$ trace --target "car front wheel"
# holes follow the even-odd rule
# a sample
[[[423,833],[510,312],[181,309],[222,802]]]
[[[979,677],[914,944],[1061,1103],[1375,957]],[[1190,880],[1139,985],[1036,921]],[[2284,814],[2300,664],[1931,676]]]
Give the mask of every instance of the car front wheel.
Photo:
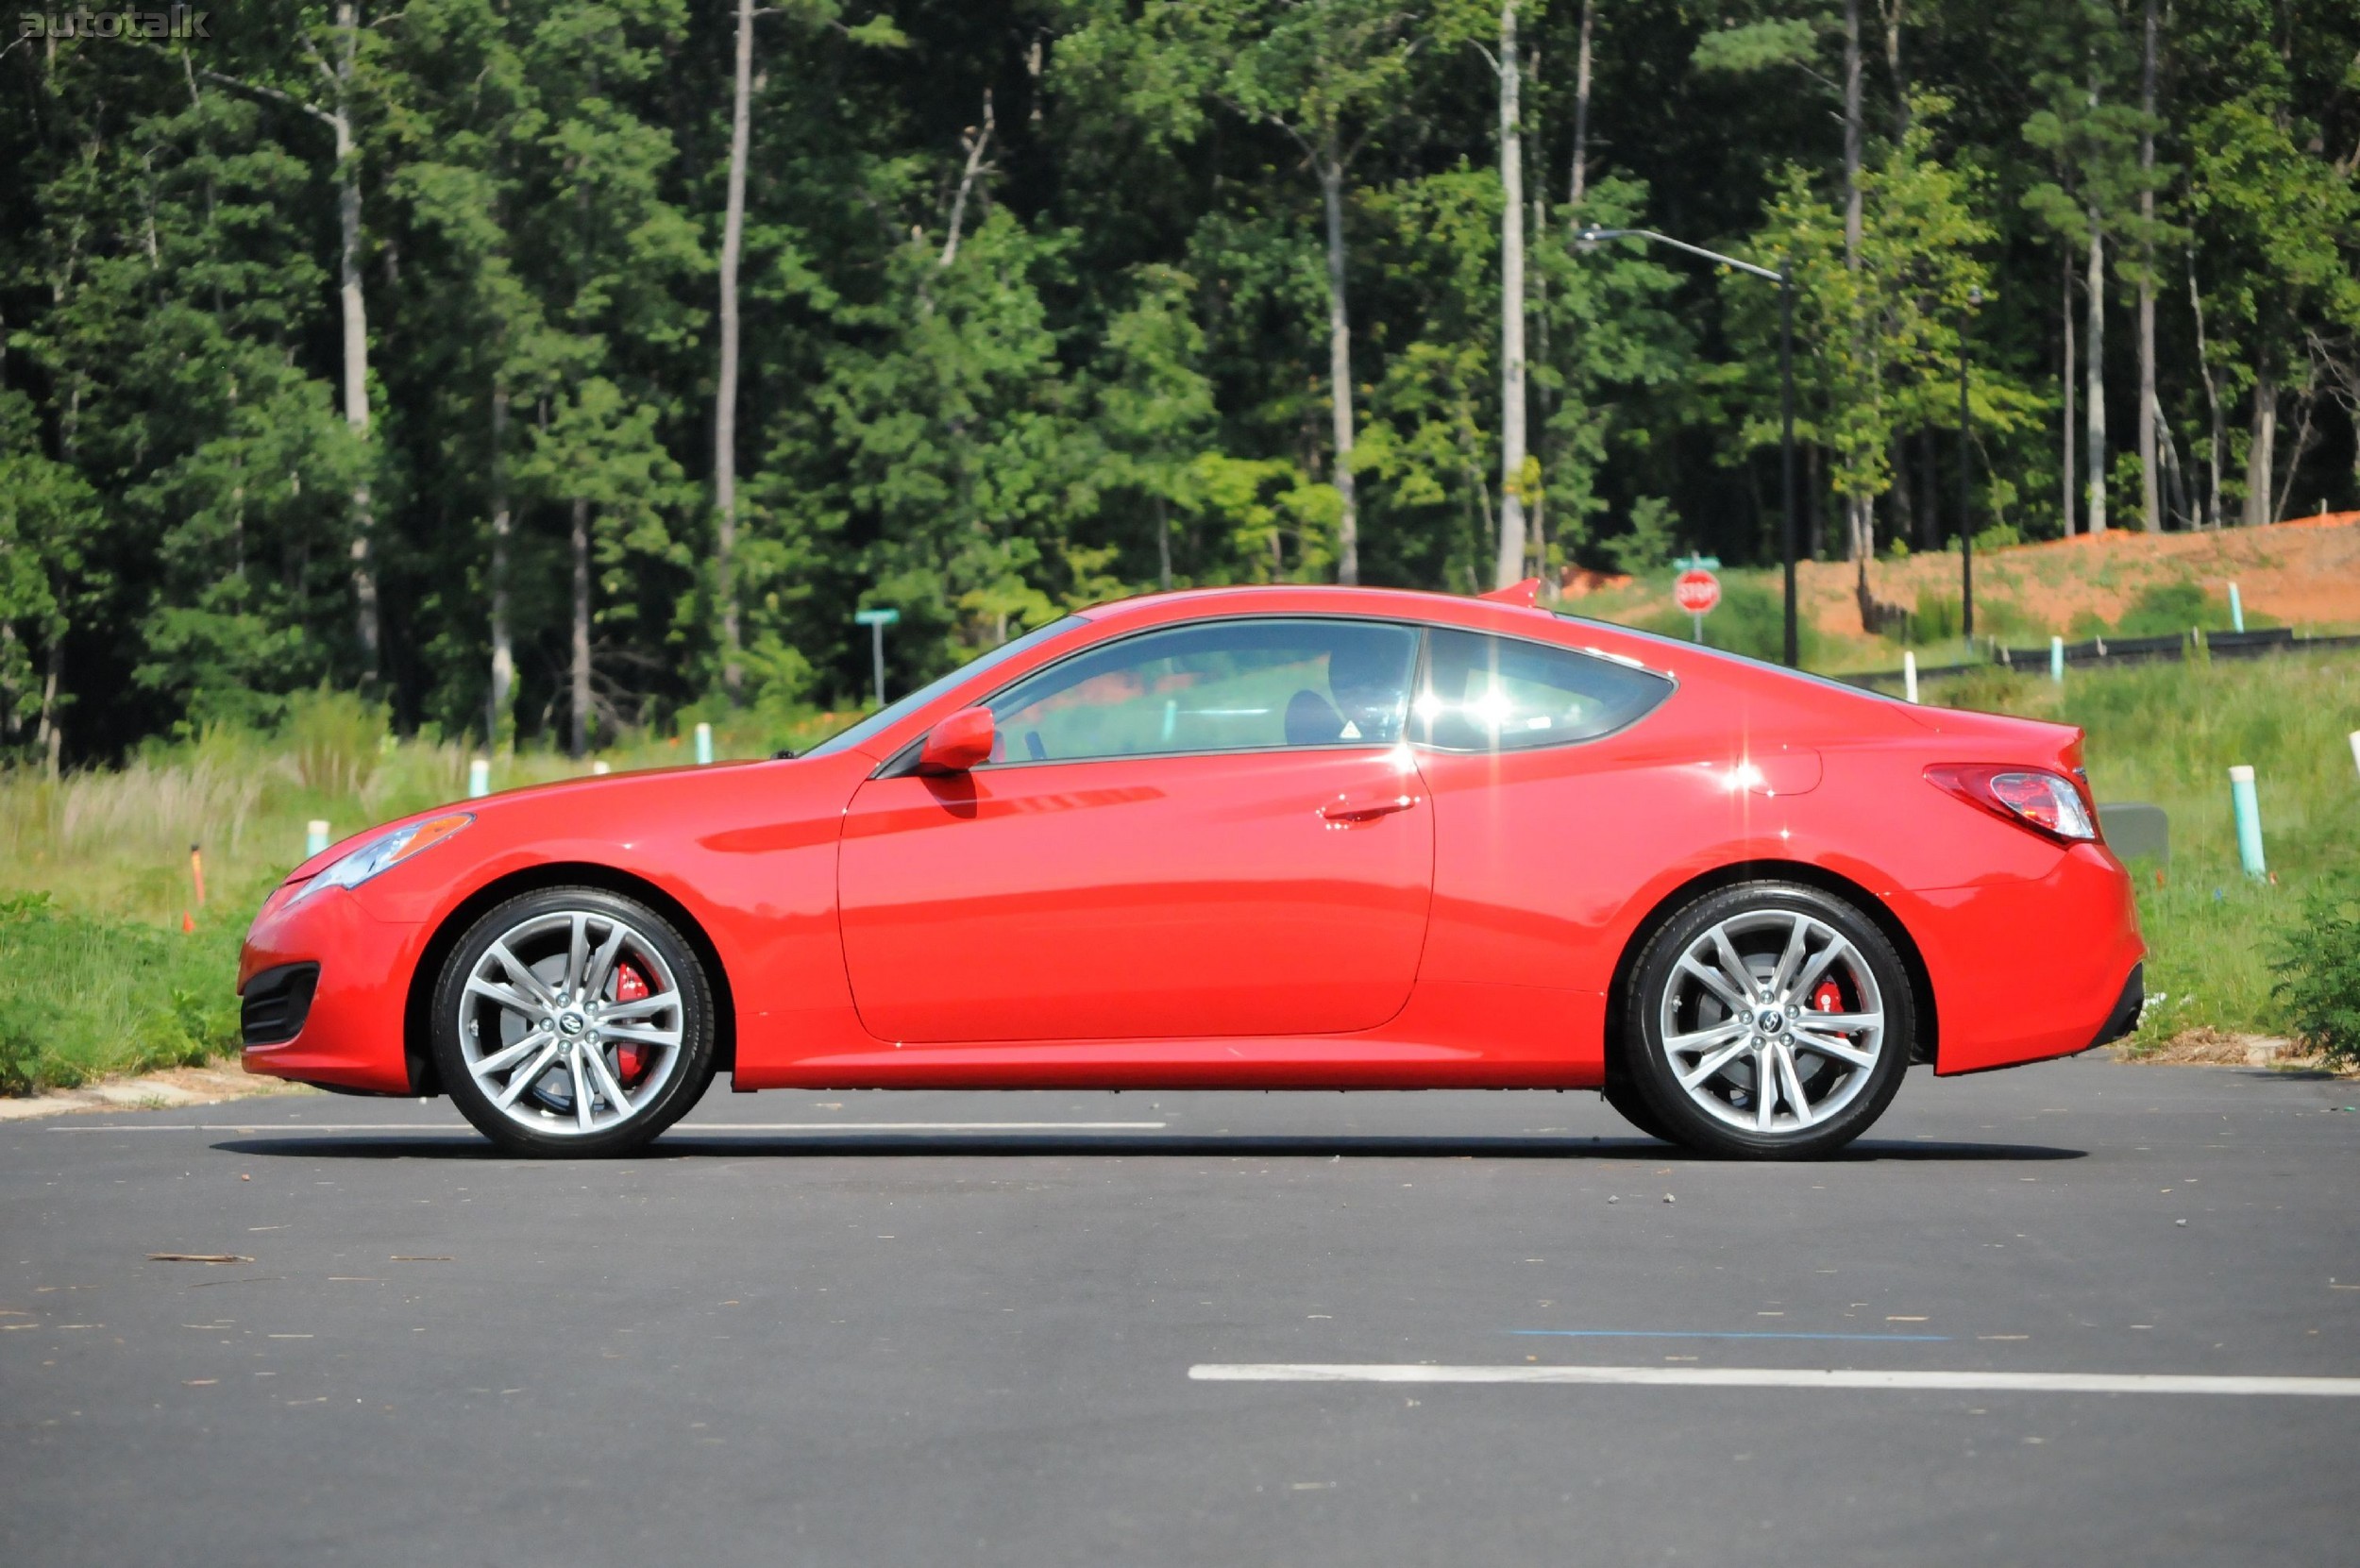
[[[1627,1071],[1631,1086],[1678,1141],[1700,1152],[1760,1159],[1805,1158],[1829,1155],[1864,1132],[1889,1105],[1911,1058],[1916,1030],[1912,993],[1898,955],[1881,931],[1851,904],[1817,889],[1795,884],[1749,883],[1704,895],[1680,911],[1653,936],[1635,967],[1625,1001]]]
[[[697,1104],[712,1075],[716,1014],[710,984],[693,950],[666,919],[641,902],[597,887],[572,886],[540,890],[510,900],[486,914],[460,939],[440,974],[433,1003],[433,1048],[442,1082],[466,1118],[496,1143],[517,1153],[561,1157],[625,1155],[643,1147]]]

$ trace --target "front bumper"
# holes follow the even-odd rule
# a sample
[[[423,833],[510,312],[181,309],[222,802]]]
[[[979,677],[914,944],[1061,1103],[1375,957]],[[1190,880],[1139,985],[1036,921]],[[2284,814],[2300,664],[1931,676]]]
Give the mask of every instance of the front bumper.
[[[425,944],[426,927],[377,919],[351,890],[332,887],[297,901],[297,886],[282,886],[266,902],[248,934],[241,957],[239,984],[245,1037],[244,1066],[252,1072],[327,1087],[390,1094],[415,1093],[415,1083],[405,1049],[404,1024],[410,980]],[[291,1003],[306,970],[312,977],[308,1004],[297,1011]]]

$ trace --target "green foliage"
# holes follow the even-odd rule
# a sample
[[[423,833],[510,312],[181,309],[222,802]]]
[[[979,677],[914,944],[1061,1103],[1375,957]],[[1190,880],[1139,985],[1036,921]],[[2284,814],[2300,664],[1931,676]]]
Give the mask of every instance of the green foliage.
[[[1705,645],[1771,663],[1783,661],[1784,605],[1782,597],[1766,586],[1724,576],[1721,601],[1703,620]],[[1644,630],[1685,640],[1694,634],[1692,616],[1674,608],[1637,622]],[[1820,640],[1816,629],[1806,616],[1798,621],[1798,651],[1807,666],[1818,657]]]
[[[2233,621],[2225,596],[2207,592],[2199,582],[2184,582],[2149,586],[2116,620],[2113,630],[2123,636],[2172,635],[2201,628],[2208,631],[2231,631]],[[2248,629],[2259,630],[2278,623],[2250,611],[2246,617]]]
[[[239,1048],[238,1003],[225,978],[235,976],[236,932],[219,924],[191,935],[68,912],[42,894],[0,899],[0,1092],[16,1094],[73,1086],[100,1075],[200,1063]]]
[[[1628,531],[1610,541],[1606,548],[1617,570],[1634,577],[1653,572],[1667,565],[1677,547],[1678,519],[1673,514],[1668,501],[1660,497],[1643,497],[1632,505]]]
[[[1003,0],[915,8],[827,0],[760,9],[744,200],[734,565],[743,685],[723,687],[712,405],[736,39],[726,14],[676,0],[368,0],[262,8],[270,21],[195,44],[70,40],[0,58],[0,756],[73,766],[134,757],[156,737],[238,746],[305,722],[321,685],[382,704],[390,729],[533,747],[568,730],[579,631],[595,731],[616,744],[695,711],[767,732],[856,700],[868,677],[854,606],[900,606],[889,680],[903,687],[1070,605],[1158,584],[1317,581],[1335,575],[1342,516],[1330,410],[1330,305],[1346,318],[1360,558],[1368,580],[1458,591],[1488,584],[1500,499],[1501,280],[1495,3],[1380,0]],[[1516,479],[1548,566],[1656,564],[1662,520],[1736,566],[1771,561],[1777,534],[1778,289],[1639,239],[1584,244],[1584,228],[1647,229],[1795,270],[1799,432],[1820,517],[1930,488],[1918,434],[1935,430],[1949,470],[1959,349],[1967,349],[1979,547],[2055,532],[2063,326],[2084,303],[2059,274],[2094,213],[2108,247],[2106,394],[2116,449],[2130,447],[2132,291],[2155,284],[2166,497],[2179,519],[2244,491],[2258,397],[2280,416],[2267,499],[2360,503],[2348,430],[2360,378],[2360,101],[2349,79],[2360,22],[2348,7],[2203,0],[2163,8],[2160,112],[2136,110],[2140,8],[2099,4],[1897,6],[1899,80],[1868,32],[1857,265],[1846,264],[1839,9],[1829,1],[1596,6],[1588,162],[1568,184],[1581,7],[1526,0],[1524,31],[1529,464]],[[375,591],[379,646],[362,645],[362,593]]]
[[[2283,1004],[2291,1033],[2305,1045],[2339,1065],[2360,1063],[2360,879],[2346,877],[2316,885],[2304,899],[2299,917],[2279,933],[2278,956],[2269,967],[2279,976],[2271,995]]]
[[[368,784],[380,760],[389,738],[388,717],[381,705],[367,702],[355,695],[325,689],[296,695],[284,730],[298,781],[306,787],[326,796],[357,795]]]

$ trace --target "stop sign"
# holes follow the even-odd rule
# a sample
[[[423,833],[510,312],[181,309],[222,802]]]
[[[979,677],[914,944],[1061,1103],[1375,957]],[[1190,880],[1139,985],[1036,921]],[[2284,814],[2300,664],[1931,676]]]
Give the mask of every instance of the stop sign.
[[[1680,610],[1699,616],[1713,609],[1720,600],[1720,588],[1717,579],[1711,572],[1701,568],[1694,568],[1681,573],[1675,582],[1674,599]]]

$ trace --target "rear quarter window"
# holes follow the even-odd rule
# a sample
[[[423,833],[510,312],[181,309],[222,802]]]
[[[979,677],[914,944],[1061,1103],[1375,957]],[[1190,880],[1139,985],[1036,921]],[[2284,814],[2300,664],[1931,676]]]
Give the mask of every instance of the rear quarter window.
[[[1670,678],[1608,659],[1549,645],[1444,628],[1430,628],[1424,678],[1411,705],[1410,734],[1415,743],[1444,750],[1510,750],[1571,744],[1600,737],[1636,723],[1666,700],[1677,687]]]

